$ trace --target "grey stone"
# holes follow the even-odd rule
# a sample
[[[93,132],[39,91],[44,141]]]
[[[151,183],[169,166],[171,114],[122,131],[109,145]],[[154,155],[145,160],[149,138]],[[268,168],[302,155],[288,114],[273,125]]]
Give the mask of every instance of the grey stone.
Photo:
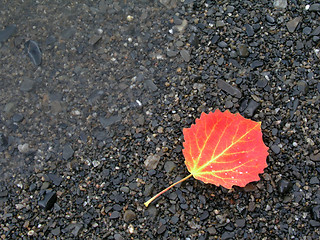
[[[126,210],[124,214],[124,220],[125,222],[129,222],[135,219],[136,217],[135,211],[134,213],[132,210]]]
[[[121,119],[122,119],[120,115],[116,115],[112,116],[108,117],[110,118],[101,117],[99,118],[101,125],[105,128],[114,124],[121,121]]]
[[[320,226],[320,222],[319,221],[311,220],[309,222],[312,227],[319,227]]]
[[[228,13],[232,13],[234,11],[235,7],[230,5],[228,5],[226,10]]]
[[[110,219],[116,219],[120,217],[120,213],[117,211],[113,211],[110,216]]]
[[[12,25],[7,26],[4,30],[0,31],[0,43],[3,42],[7,41],[12,35],[16,32],[17,28],[15,24],[10,24]]]
[[[29,152],[30,151],[29,144],[25,143],[26,144],[19,144],[18,147],[19,152],[24,153],[24,154]]]
[[[8,146],[8,138],[2,133],[0,133],[0,152],[4,151]]]
[[[241,98],[242,95],[239,89],[220,79],[218,79],[217,84],[218,87],[224,91],[237,98]]]
[[[208,211],[204,211],[200,216],[200,221],[206,220],[209,216],[210,215]]]
[[[94,45],[101,39],[101,35],[98,35],[97,34],[93,35],[89,40],[89,43],[90,45]]]
[[[54,185],[58,186],[60,185],[62,181],[62,177],[59,176],[59,175],[51,173],[48,173],[47,175]]]
[[[293,33],[301,20],[302,20],[302,17],[295,17],[295,18],[286,23],[287,28],[290,33]]]
[[[312,216],[314,220],[319,221],[320,219],[320,205],[319,205],[312,207],[311,212]]]
[[[299,92],[304,95],[308,93],[309,87],[308,83],[306,81],[302,80],[297,83],[297,84]]]
[[[224,59],[222,55],[217,61],[217,64],[220,66],[224,63]]]
[[[315,162],[319,162],[320,160],[320,153],[316,154],[312,154],[310,155],[310,159]]]
[[[147,184],[145,185],[144,196],[150,196],[152,193],[154,187],[153,184]]]
[[[73,156],[74,152],[74,151],[70,145],[71,144],[66,144],[63,149],[63,155],[62,153],[63,159],[68,160]]]
[[[222,41],[218,43],[218,46],[222,48],[224,48],[228,47],[228,44],[226,42]]]
[[[159,162],[160,158],[160,156],[158,155],[151,155],[149,156],[148,156],[146,160],[145,159],[144,164],[147,170],[157,169],[156,168]]]
[[[184,61],[188,62],[192,59],[191,58],[189,51],[188,51],[184,49],[183,48],[180,52],[181,57],[185,60]]]
[[[39,45],[38,47],[38,43],[32,40],[30,40],[25,43],[25,50],[28,55],[32,61],[36,66],[40,65],[42,60],[42,55]]]
[[[287,6],[287,0],[274,0],[273,5],[275,8],[285,9]]]
[[[145,87],[151,91],[152,92],[153,92],[157,91],[158,87],[157,86],[152,80],[148,79],[149,80],[145,80]]]
[[[304,27],[303,29],[303,33],[307,35],[309,35],[311,33],[312,29],[309,27]]]
[[[244,26],[246,30],[246,32],[248,36],[248,37],[252,37],[254,35],[254,31],[252,26],[248,24],[245,24]]]
[[[21,114],[17,113],[18,114],[14,114],[12,118],[13,121],[17,123],[20,123],[24,118],[25,117]]]
[[[249,52],[247,47],[248,46],[244,44],[240,44],[238,47],[238,52],[240,57],[247,57],[249,56]]]
[[[175,57],[178,53],[178,51],[173,51],[175,50],[168,49],[167,52],[167,56],[170,57]]]
[[[166,173],[170,173],[171,172],[176,168],[176,164],[172,161],[167,161],[164,166],[164,171],[165,169]]]
[[[225,108],[229,109],[233,107],[233,105],[232,101],[228,101],[230,100],[226,101],[225,106]]]
[[[315,3],[315,4],[310,5],[309,10],[310,11],[320,11],[320,4],[319,3]]]
[[[34,81],[30,79],[27,79],[23,80],[22,84],[21,82],[20,90],[24,92],[28,92],[32,91],[35,85],[35,81]]]
[[[115,234],[114,234],[113,238],[114,236],[114,240],[124,240],[124,239],[121,234],[117,233]]]
[[[237,219],[235,223],[236,223],[237,227],[243,228],[246,224],[246,220],[243,218],[241,219]]]
[[[235,234],[236,233],[232,232],[225,231],[221,236],[221,240],[233,239]]]
[[[275,19],[271,16],[270,15],[266,15],[266,19],[268,23],[273,24],[275,23]]]
[[[252,69],[257,69],[255,68],[262,67],[264,65],[263,61],[259,60],[255,60],[250,64],[252,65],[250,65]]]
[[[171,8],[175,8],[177,5],[177,0],[160,0],[160,3],[164,5],[165,6],[170,9]]]
[[[310,180],[310,184],[315,185],[313,184],[319,185],[319,183],[320,183],[318,178],[316,177],[312,177]]]
[[[320,26],[317,27],[317,28],[313,30],[311,34],[312,36],[316,36],[320,34]]]
[[[277,145],[273,145],[270,147],[272,151],[276,154],[279,154],[281,150],[279,146]]]
[[[57,227],[51,230],[51,232],[52,234],[56,236],[60,235],[60,227]]]
[[[225,26],[225,24],[222,20],[219,20],[216,22],[216,26],[217,28]]]

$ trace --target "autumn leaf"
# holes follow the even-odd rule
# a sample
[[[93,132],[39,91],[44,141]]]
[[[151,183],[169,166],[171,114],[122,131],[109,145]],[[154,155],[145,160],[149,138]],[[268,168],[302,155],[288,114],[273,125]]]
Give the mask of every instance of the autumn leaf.
[[[261,123],[250,120],[243,117],[239,114],[233,114],[228,111],[223,112],[217,110],[208,114],[202,113],[199,119],[196,119],[196,123],[189,128],[183,129],[184,139],[183,148],[183,154],[185,158],[185,163],[188,170],[191,174],[172,185],[156,195],[145,203],[146,207],[156,198],[174,186],[193,176],[196,179],[219,186],[220,185],[228,189],[232,188],[233,185],[243,187],[250,182],[259,180],[259,174],[267,167],[266,158],[268,155],[268,149],[263,142],[261,128]]]

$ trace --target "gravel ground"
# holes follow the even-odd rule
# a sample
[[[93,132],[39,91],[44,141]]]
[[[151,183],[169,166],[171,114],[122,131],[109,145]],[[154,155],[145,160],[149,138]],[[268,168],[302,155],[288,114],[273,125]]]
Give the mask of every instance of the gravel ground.
[[[319,70],[320,46],[320,4],[315,1],[284,0],[256,1],[165,0],[115,1],[110,0],[48,1],[14,1],[3,0],[0,9],[0,51],[1,57],[0,88],[0,239],[267,239],[320,239],[320,191],[319,184],[320,162],[319,112],[320,94]],[[235,187],[230,190],[207,184],[191,178],[163,195],[147,208],[142,204],[149,198],[175,181],[188,175],[182,153],[182,129],[190,126],[203,111],[208,112],[216,110],[238,112],[254,121],[261,121],[265,144],[269,147],[268,165],[259,182],[250,183],[244,188]],[[145,165],[146,159],[153,159],[152,164]]]

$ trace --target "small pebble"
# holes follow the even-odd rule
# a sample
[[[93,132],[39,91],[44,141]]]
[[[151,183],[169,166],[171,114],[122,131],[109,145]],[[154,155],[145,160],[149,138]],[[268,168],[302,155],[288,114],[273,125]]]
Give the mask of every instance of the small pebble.
[[[290,182],[286,180],[283,179],[279,181],[278,184],[278,190],[280,194],[285,194],[289,192],[292,186],[291,182]]]
[[[146,160],[145,159],[144,164],[147,170],[157,169],[156,168],[159,162],[160,158],[160,156],[158,155],[151,155],[149,156],[148,156]]]
[[[129,222],[135,219],[136,218],[136,214],[131,210],[126,210],[124,214],[124,220],[125,222]]]

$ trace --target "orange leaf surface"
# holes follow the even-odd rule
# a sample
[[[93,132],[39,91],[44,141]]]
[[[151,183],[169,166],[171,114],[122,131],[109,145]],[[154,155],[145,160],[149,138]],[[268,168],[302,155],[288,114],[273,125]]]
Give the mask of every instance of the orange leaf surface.
[[[268,155],[267,148],[262,140],[261,123],[246,119],[239,114],[233,114],[228,111],[222,112],[217,110],[208,114],[202,113],[200,119],[196,119],[196,124],[183,130],[184,138],[185,139],[183,152],[185,159],[185,163],[189,171],[195,178],[204,182],[222,186],[229,189],[234,185],[243,187],[250,182],[259,180],[259,174],[267,167],[266,158]]]
[[[233,114],[228,111],[223,112],[217,110],[208,114],[202,113],[199,119],[196,119],[196,123],[189,128],[183,129],[184,139],[183,148],[183,154],[185,158],[185,163],[188,170],[191,174],[170,186],[156,195],[145,203],[146,207],[156,198],[160,195],[179,183],[193,176],[195,178],[204,182],[222,186],[229,189],[234,185],[243,187],[250,182],[259,180],[259,174],[267,167],[266,158],[268,155],[268,149],[263,142],[261,128],[261,123],[246,119],[239,114]]]

